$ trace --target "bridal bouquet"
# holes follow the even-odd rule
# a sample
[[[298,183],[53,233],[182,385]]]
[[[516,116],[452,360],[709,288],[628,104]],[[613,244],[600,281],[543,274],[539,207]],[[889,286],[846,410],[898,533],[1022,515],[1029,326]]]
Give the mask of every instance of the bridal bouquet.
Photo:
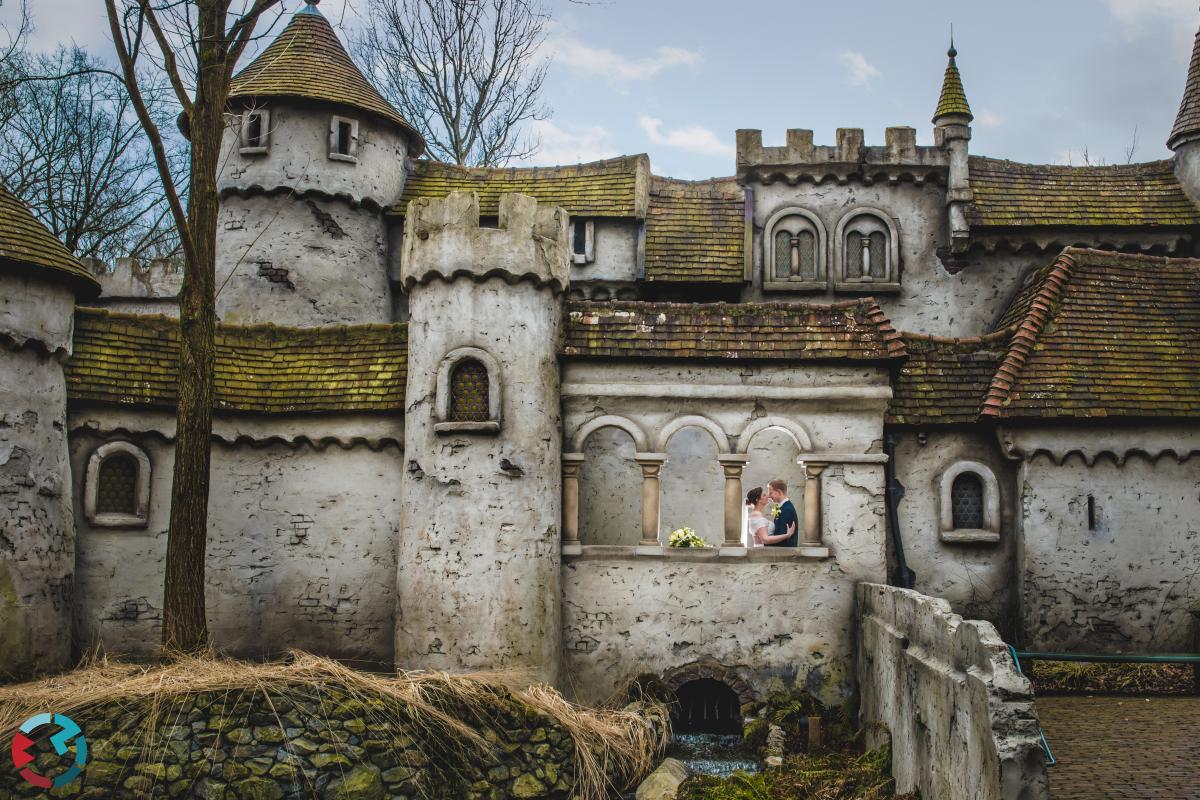
[[[707,542],[693,529],[689,527],[682,527],[671,532],[669,538],[669,546],[680,548],[703,548],[709,546]]]

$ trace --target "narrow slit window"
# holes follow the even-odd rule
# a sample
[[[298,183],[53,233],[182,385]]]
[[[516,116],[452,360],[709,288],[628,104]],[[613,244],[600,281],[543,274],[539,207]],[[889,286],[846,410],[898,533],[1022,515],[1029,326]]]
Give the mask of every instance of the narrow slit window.
[[[353,133],[351,123],[346,121],[339,121],[337,133],[337,152],[341,155],[350,155]]]
[[[264,154],[268,151],[270,136],[270,112],[266,108],[254,111],[247,111],[242,118],[240,134],[241,140],[240,145],[242,154]]]
[[[1096,530],[1096,507],[1094,495],[1087,495],[1087,519],[1088,529],[1093,531]]]
[[[982,529],[984,525],[984,495],[983,483],[980,477],[973,473],[964,473],[955,478],[951,491],[953,529]]]
[[[133,515],[137,510],[136,494],[138,473],[138,463],[132,456],[125,454],[116,454],[106,458],[101,462],[98,473],[98,484],[96,500],[96,512],[101,513],[111,513]]]
[[[357,160],[359,132],[359,125],[356,120],[344,117],[334,116],[331,120],[329,135],[329,155],[331,159],[353,162]]]
[[[450,377],[450,399],[449,422],[484,422],[490,420],[489,387],[489,376],[486,368],[480,361],[473,359],[465,359],[453,367]]]
[[[246,136],[248,146],[255,148],[263,146],[263,133],[262,118],[260,114],[255,113],[250,115],[247,124],[248,129]]]
[[[573,253],[576,255],[586,255],[587,233],[586,222],[583,220],[575,220],[573,227]]]

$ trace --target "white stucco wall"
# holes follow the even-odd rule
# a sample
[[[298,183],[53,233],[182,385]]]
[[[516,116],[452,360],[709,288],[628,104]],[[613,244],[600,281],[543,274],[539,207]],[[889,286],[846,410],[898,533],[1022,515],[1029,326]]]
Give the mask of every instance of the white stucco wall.
[[[206,600],[210,632],[218,649],[249,657],[280,653],[294,647],[376,666],[391,665],[397,540],[400,521],[399,489],[402,455],[397,444],[379,445],[267,441],[215,442],[213,446]],[[76,615],[80,647],[102,644],[108,652],[153,656],[161,639],[162,597],[174,447],[161,433],[93,432],[82,426],[72,433],[71,454],[79,532]],[[92,528],[81,513],[86,460],[99,444],[115,439],[134,441],[149,454],[152,471],[150,514],[146,528]],[[267,426],[289,440],[296,429],[281,419]]]
[[[588,437],[584,450],[585,458],[580,470],[579,533],[583,545],[616,545],[635,546],[640,542],[642,477],[641,469],[634,459],[636,449],[633,441],[627,433],[615,428],[601,428]]]

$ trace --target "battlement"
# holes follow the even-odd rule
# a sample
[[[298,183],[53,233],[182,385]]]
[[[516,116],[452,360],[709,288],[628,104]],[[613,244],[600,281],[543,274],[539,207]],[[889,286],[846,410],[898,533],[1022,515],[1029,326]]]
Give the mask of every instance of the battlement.
[[[418,198],[409,203],[406,214],[401,267],[401,276],[406,291],[437,276],[448,281],[462,275],[479,280],[498,275],[511,282],[528,279],[540,285],[550,285],[557,291],[565,291],[569,281],[570,249],[567,212],[561,207],[541,204],[533,197],[521,194],[506,194],[499,197],[497,227],[486,227],[480,223],[479,196],[473,192],[453,192],[442,198]]]
[[[150,299],[175,300],[181,288],[183,279],[183,268],[181,262],[175,259],[154,259],[146,263],[134,258],[118,258],[113,266],[94,258],[83,258],[82,262],[101,284],[101,299]]]
[[[785,146],[763,147],[761,129],[739,129],[736,134],[736,164],[739,178],[758,179],[783,171],[787,177],[821,179],[825,177],[845,178],[854,172],[862,173],[871,167],[879,168],[870,172],[894,173],[898,168],[910,171],[913,178],[919,181],[929,176],[930,171],[943,171],[949,166],[949,156],[941,146],[917,146],[915,129],[910,127],[888,127],[885,132],[885,146],[865,146],[864,130],[856,128],[838,128],[836,134],[836,145],[813,145],[813,131],[805,129],[788,129]]]

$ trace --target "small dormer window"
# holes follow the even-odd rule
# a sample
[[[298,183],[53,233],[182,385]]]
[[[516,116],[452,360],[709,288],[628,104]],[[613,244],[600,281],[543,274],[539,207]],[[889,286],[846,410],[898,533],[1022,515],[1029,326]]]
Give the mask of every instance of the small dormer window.
[[[819,218],[808,210],[797,207],[787,207],[773,214],[764,227],[763,250],[763,289],[769,291],[819,290],[827,287],[827,272],[825,262],[826,243],[825,230]]]
[[[893,220],[877,209],[857,208],[847,213],[838,224],[835,239],[835,285],[837,289],[853,291],[895,291],[899,289],[899,258],[898,231]]]
[[[572,261],[576,264],[592,263],[594,259],[594,221],[590,220],[577,219],[572,222]]]
[[[241,143],[240,152],[244,155],[262,154],[268,152],[270,139],[270,113],[266,110],[247,111],[241,118],[241,129],[240,133]]]
[[[357,120],[333,115],[330,126],[329,157],[334,160],[356,162],[359,137],[359,128]]]

